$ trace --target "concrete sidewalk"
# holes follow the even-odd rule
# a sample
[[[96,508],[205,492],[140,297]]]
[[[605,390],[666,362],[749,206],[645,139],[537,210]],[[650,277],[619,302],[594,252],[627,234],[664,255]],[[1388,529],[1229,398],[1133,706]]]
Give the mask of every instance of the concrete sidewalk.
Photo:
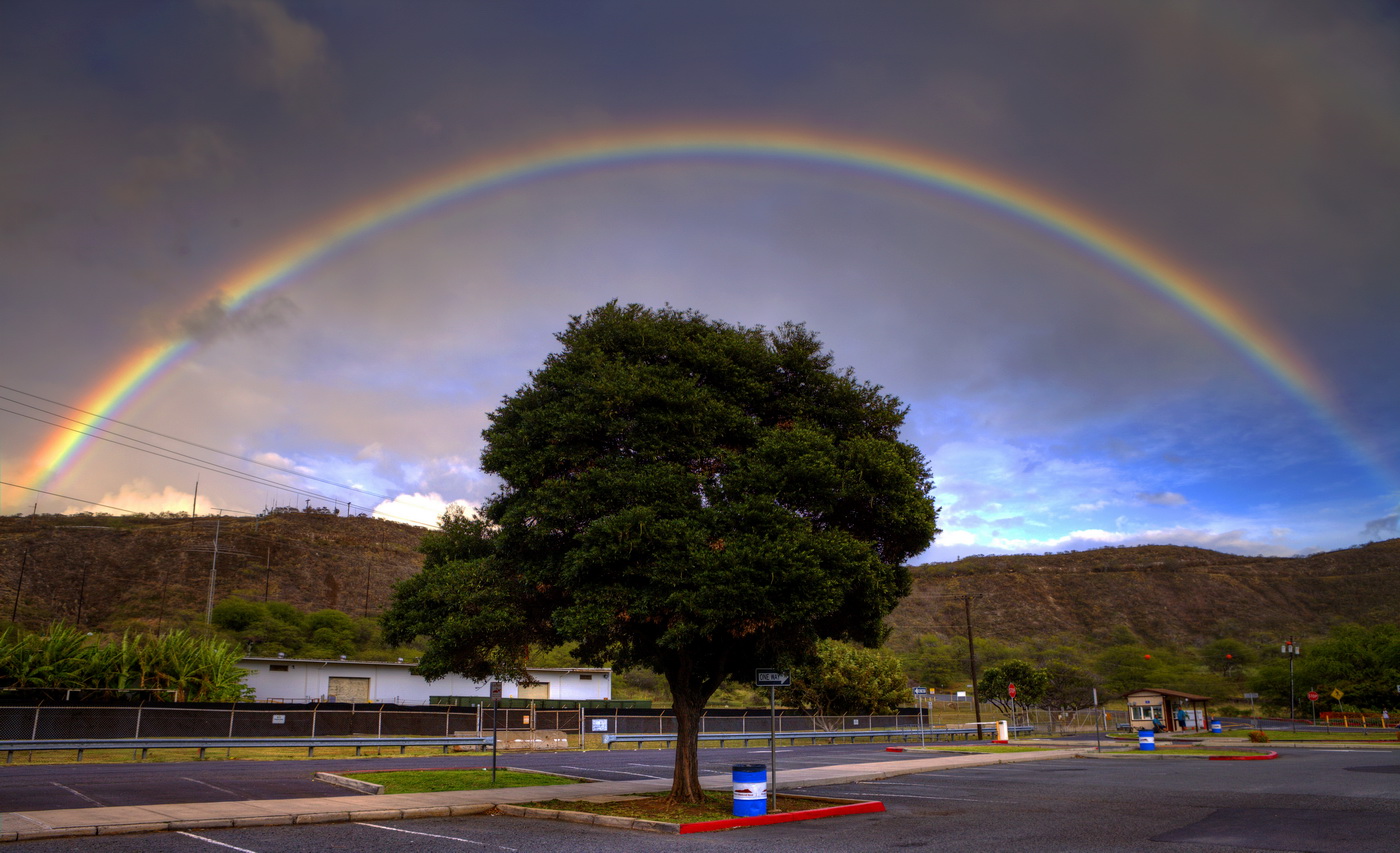
[[[483,813],[498,805],[556,799],[609,799],[627,795],[670,790],[670,780],[591,782],[568,786],[544,786],[419,794],[375,795],[92,808],[0,813],[0,841],[248,826],[260,826],[457,816]],[[1058,749],[1039,752],[953,755],[778,771],[777,790],[876,780],[895,776],[965,767],[1072,757],[1085,749]],[[729,789],[733,780],[726,774],[702,776],[702,786],[714,790]]]

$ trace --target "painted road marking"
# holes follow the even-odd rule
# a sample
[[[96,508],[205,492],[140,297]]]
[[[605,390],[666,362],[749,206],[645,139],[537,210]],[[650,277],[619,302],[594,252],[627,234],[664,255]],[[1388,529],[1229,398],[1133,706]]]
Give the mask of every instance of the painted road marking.
[[[191,838],[243,853],[255,853],[257,852],[239,847],[185,831],[177,831],[177,833]]]
[[[49,783],[75,795],[97,806],[106,806],[107,804],[103,803],[72,788],[57,782]]]
[[[506,847],[457,837],[421,832],[374,824],[356,822],[357,825],[376,828],[388,831],[393,831],[407,834],[446,840],[451,840],[484,847],[494,847],[501,850],[516,851],[517,848]]]

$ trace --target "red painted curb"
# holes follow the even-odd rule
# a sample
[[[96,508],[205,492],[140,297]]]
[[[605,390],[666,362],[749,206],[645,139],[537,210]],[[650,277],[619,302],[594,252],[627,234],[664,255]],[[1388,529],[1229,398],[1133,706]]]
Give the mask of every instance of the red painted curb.
[[[886,747],[884,750],[888,752],[901,753],[905,751],[905,747]]]
[[[1239,761],[1270,760],[1278,757],[1278,753],[1273,751],[1264,754],[1249,756],[1209,756],[1207,760],[1220,761],[1228,761],[1232,760]]]
[[[807,810],[796,812],[684,824],[679,827],[679,833],[684,834],[716,831],[742,827],[767,825],[855,814],[885,812],[883,802],[875,801],[857,803]]]

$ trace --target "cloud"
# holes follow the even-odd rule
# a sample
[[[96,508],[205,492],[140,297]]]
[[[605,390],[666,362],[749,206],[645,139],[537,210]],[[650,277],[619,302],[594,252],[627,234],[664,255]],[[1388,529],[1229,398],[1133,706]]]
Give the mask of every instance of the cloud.
[[[384,501],[377,505],[371,513],[372,517],[436,528],[441,517],[448,507],[454,505],[464,507],[470,511],[475,511],[476,507],[466,501],[460,500],[447,501],[439,493],[434,492],[426,494],[416,493],[411,495],[402,494],[389,501]]]
[[[1360,535],[1366,540],[1371,541],[1393,538],[1400,532],[1400,514],[1393,513],[1386,516],[1366,522]]]
[[[213,514],[214,508],[209,497],[201,495],[196,505],[193,494],[168,486],[158,490],[149,480],[139,478],[123,485],[117,491],[104,494],[97,502],[105,506],[84,505],[67,507],[61,514],[69,515],[85,512],[108,513],[119,510],[143,513],[178,512],[190,512],[192,507],[196,507],[196,514]]]
[[[151,146],[165,149],[163,153],[138,155],[130,159],[126,167],[126,179],[112,189],[117,200],[133,204],[141,204],[158,195],[169,185],[209,179],[228,179],[233,173],[240,159],[234,147],[215,129],[206,125],[188,125],[177,128]]]
[[[197,308],[175,319],[165,330],[167,335],[189,338],[205,343],[222,336],[232,334],[252,334],[284,326],[297,311],[295,303],[286,297],[278,295],[257,302],[242,310],[230,311],[223,303],[220,297],[213,297]]]
[[[206,9],[223,11],[236,17],[245,25],[244,32],[251,44],[244,58],[243,73],[253,85],[276,92],[290,113],[319,109],[332,92],[333,69],[327,53],[325,35],[313,26],[292,16],[275,0],[201,0]]]
[[[1138,500],[1144,503],[1160,506],[1181,506],[1187,504],[1188,500],[1181,494],[1173,492],[1139,492],[1136,496]]]

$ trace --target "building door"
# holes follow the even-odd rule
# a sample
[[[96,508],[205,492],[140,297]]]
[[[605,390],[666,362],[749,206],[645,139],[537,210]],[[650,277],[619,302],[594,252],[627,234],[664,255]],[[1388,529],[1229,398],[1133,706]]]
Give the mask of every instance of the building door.
[[[328,682],[328,695],[332,701],[354,703],[368,703],[370,699],[370,678],[344,677],[329,677]]]
[[[519,698],[526,699],[550,699],[550,685],[547,681],[529,685],[520,685],[518,692]]]

